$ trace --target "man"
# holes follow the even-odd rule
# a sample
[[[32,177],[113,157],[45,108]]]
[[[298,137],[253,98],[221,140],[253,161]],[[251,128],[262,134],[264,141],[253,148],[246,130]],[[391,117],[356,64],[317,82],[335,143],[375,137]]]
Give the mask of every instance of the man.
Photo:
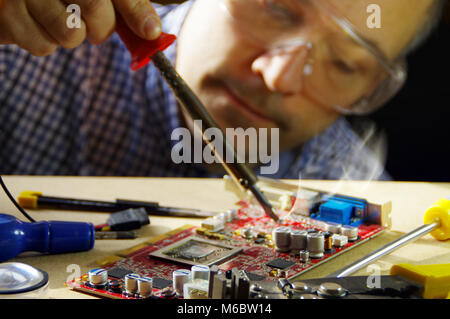
[[[373,29],[368,27],[368,7],[374,1],[334,0],[313,1],[299,0],[196,0],[178,6],[156,7],[164,31],[178,35],[178,42],[165,52],[222,129],[237,127],[279,129],[280,162],[278,172],[271,177],[285,178],[356,179],[388,179],[378,156],[368,149],[343,118],[345,114],[364,114],[377,108],[398,91],[404,81],[405,73],[401,59],[420,39],[424,27],[431,24],[440,6],[434,0],[378,0],[383,26]],[[135,73],[129,71],[130,56],[114,32],[115,13],[120,13],[131,29],[142,38],[155,39],[161,31],[160,24],[149,2],[128,0],[14,1],[0,1],[0,42],[8,45],[0,46],[0,63],[1,173],[20,174],[179,176],[210,176],[218,173],[204,165],[173,162],[172,150],[176,143],[171,140],[171,133],[177,128],[190,125],[189,117],[179,109],[174,96],[152,65]],[[82,20],[80,29],[69,29],[66,25],[68,3],[80,4]]]

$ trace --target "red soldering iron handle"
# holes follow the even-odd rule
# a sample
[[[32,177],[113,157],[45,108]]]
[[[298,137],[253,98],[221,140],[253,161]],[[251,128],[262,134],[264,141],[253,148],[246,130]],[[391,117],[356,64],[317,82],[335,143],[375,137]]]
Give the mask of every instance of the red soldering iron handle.
[[[163,51],[171,45],[176,40],[176,36],[162,32],[159,38],[155,40],[145,40],[136,35],[126,24],[118,12],[116,12],[116,31],[127,48],[131,55],[132,59],[130,66],[131,70],[135,71],[143,67],[149,63],[153,55],[159,51]]]

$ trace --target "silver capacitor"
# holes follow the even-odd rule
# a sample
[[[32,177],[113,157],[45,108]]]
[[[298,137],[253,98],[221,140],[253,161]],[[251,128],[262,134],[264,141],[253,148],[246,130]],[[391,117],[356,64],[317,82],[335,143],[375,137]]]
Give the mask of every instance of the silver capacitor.
[[[290,250],[291,246],[290,239],[291,241],[291,232],[290,228],[286,227],[282,226],[284,227],[279,227],[274,229],[272,233],[272,238],[276,251],[282,252],[286,252]]]
[[[152,278],[146,277],[141,277],[137,279],[138,290],[139,296],[143,298],[147,298],[151,296],[152,294],[153,286],[153,282]]]
[[[98,286],[105,285],[107,282],[108,277],[108,273],[106,269],[98,268],[97,269],[93,269],[88,272],[88,279],[90,284],[94,286]]]
[[[319,233],[312,233],[308,234],[307,241],[307,249],[311,258],[322,258],[324,255],[324,236],[323,234],[318,232]]]
[[[191,272],[192,280],[209,280],[209,272],[210,270],[208,266],[204,265],[195,265],[191,267]]]
[[[172,274],[173,284],[173,288],[177,295],[179,296],[183,296],[183,294],[184,284],[188,282],[190,278],[191,274],[191,271],[182,269],[180,270],[175,270]]]
[[[349,241],[354,241],[358,239],[358,229],[357,227],[345,225],[341,227],[341,234],[347,237]]]
[[[138,286],[137,282],[140,277],[139,275],[135,274],[127,274],[124,278],[124,285],[125,291],[126,293],[131,295],[135,294],[138,290]]]
[[[291,250],[300,251],[306,249],[307,241],[307,235],[308,235],[306,230],[291,230],[290,246]]]
[[[342,231],[341,230],[342,225],[337,223],[332,222],[328,222],[326,226],[326,230],[334,234],[338,234]]]
[[[309,260],[309,251],[307,250],[302,250],[301,252],[300,250],[299,256],[300,262],[305,263],[307,263]]]

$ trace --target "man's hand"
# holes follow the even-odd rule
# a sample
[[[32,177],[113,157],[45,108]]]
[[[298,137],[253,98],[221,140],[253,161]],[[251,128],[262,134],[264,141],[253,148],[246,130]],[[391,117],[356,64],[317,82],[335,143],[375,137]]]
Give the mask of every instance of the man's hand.
[[[139,36],[148,40],[156,39],[161,34],[161,22],[149,0],[0,0],[0,44],[15,44],[37,56],[45,56],[51,54],[59,46],[70,49],[77,47],[86,39],[95,44],[103,42],[114,32],[116,19],[116,11],[121,15],[131,30]],[[81,23],[80,28],[68,28],[67,20],[71,13],[66,11],[69,4],[77,4],[81,10]]]

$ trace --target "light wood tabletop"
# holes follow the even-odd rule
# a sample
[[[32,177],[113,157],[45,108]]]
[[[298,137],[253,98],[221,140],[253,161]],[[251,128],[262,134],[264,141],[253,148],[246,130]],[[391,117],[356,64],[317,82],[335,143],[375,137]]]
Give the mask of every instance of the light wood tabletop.
[[[193,208],[221,212],[236,207],[236,202],[240,199],[235,193],[225,190],[224,181],[220,179],[145,178],[111,177],[56,177],[26,176],[4,176],[4,181],[15,198],[23,191],[40,191],[45,195],[110,201],[120,198],[159,202],[161,205]],[[355,248],[300,276],[304,279],[324,277],[423,224],[423,216],[426,210],[440,198],[450,197],[450,183],[398,182],[326,181],[301,180],[301,186],[363,198],[371,202],[383,202],[392,201],[392,228],[381,235]],[[138,238],[133,240],[97,240],[94,249],[84,252],[56,255],[23,254],[11,260],[28,264],[46,271],[49,275],[49,298],[96,298],[73,291],[64,286],[64,282],[71,276],[77,267],[83,274],[96,267],[96,261],[131,247],[186,224],[200,225],[202,219],[150,216],[151,224],[140,229]],[[388,274],[391,266],[398,263],[427,264],[450,263],[450,240],[439,242],[428,235],[376,261],[382,275]],[[108,213],[43,210],[28,210],[29,214],[36,220],[82,221],[97,224],[105,223]],[[0,198],[0,212],[26,220],[4,194]],[[367,269],[362,269],[353,275],[367,275]],[[296,185],[298,181],[287,181]]]

